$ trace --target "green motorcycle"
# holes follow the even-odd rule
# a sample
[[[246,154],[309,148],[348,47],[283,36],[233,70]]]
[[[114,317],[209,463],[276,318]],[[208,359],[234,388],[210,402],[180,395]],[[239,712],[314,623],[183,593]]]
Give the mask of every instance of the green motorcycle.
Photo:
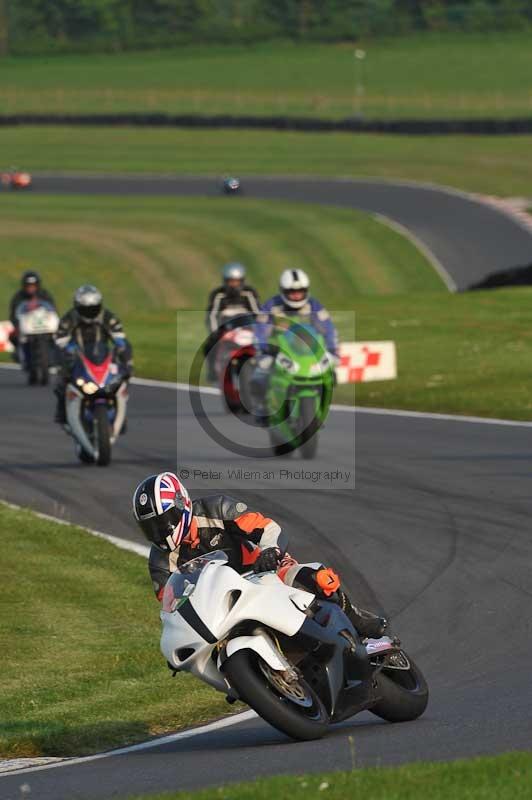
[[[285,322],[284,326],[278,323],[269,343],[269,350],[273,357],[273,362],[266,397],[266,408],[269,419],[268,426],[271,443],[275,455],[284,455],[299,449],[305,459],[315,458],[318,444],[318,431],[326,419],[331,401],[335,380],[334,365],[326,348],[324,336],[309,324]]]

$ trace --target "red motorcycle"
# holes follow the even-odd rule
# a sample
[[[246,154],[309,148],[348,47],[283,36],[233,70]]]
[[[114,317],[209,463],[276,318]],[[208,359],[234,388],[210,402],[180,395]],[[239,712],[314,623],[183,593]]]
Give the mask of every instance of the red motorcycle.
[[[1,182],[7,188],[12,190],[29,189],[32,184],[32,177],[30,173],[19,170],[15,168],[13,168],[7,172],[1,174]]]
[[[251,413],[251,401],[249,385],[252,369],[251,360],[256,354],[254,333],[250,328],[238,327],[225,332],[217,344],[216,349],[215,369],[221,392],[227,409],[233,413]]]

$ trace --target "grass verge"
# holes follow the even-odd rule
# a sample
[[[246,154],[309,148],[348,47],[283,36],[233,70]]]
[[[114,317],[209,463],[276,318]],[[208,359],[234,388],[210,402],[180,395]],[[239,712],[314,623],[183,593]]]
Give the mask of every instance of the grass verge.
[[[174,51],[128,53],[117,55],[96,54],[3,59],[0,104],[4,113],[28,112],[85,112],[153,111],[250,114],[287,114],[340,117],[362,112],[369,117],[446,117],[530,115],[531,111],[532,75],[531,32],[500,32],[493,33],[432,35],[428,33],[356,43],[367,54],[363,62],[354,60],[354,45],[346,43],[336,45],[271,43],[248,46],[183,47]],[[355,92],[358,83],[364,87],[363,97]]]
[[[329,800],[344,800],[351,797],[370,797],[374,800],[424,800],[428,797],[434,800],[527,800],[532,793],[532,755],[528,753],[512,753],[495,757],[486,757],[447,763],[419,763],[393,768],[375,768],[355,769],[350,772],[339,772],[300,776],[282,776],[257,780],[251,783],[245,783],[195,792],[185,792],[144,795],[135,800],[262,800],[315,800],[325,797]]]
[[[0,757],[64,756],[96,752],[220,716],[230,710],[222,696],[185,674],[172,680],[158,649],[158,605],[153,595],[145,561],[75,527],[45,521],[28,512],[18,512],[0,503],[0,541],[2,545],[2,598],[0,602],[0,639],[3,656],[0,692]]]
[[[15,164],[33,171],[60,171],[114,173],[171,173],[221,175],[225,173],[307,175],[349,177],[375,177],[390,180],[409,180],[435,182],[471,191],[498,195],[530,197],[532,182],[532,136],[408,136],[335,133],[325,134],[239,130],[193,130],[171,129],[83,127],[18,127],[0,127],[0,146],[4,165]]]

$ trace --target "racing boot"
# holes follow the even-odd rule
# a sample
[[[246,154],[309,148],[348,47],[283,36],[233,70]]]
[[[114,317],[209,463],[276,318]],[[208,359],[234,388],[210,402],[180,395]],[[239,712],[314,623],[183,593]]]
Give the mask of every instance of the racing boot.
[[[340,587],[340,580],[337,574],[330,568],[322,568],[316,574],[316,583],[323,594],[338,603],[362,638],[379,638],[383,636],[388,624],[386,619],[367,610],[359,608],[353,605],[346,593]]]
[[[362,638],[366,638],[377,639],[383,636],[388,626],[388,622],[386,618],[374,614],[366,609],[362,609],[352,604],[350,600],[341,589],[338,593],[340,605]]]

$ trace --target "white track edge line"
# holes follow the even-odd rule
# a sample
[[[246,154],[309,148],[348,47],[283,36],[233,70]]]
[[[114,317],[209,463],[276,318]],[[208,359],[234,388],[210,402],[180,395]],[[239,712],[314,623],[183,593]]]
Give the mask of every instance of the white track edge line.
[[[451,414],[432,412],[426,412],[404,409],[391,409],[375,407],[353,406],[337,404],[331,404],[330,409],[337,412],[366,414],[430,420],[504,426],[509,427],[532,427],[532,421],[516,420],[468,415]],[[139,378],[133,377],[130,383],[141,386],[161,388],[176,391],[199,391],[205,394],[220,396],[220,390],[213,387],[191,387],[187,384],[160,380]],[[15,365],[0,363],[0,368],[19,368]],[[100,534],[106,538],[109,534]]]
[[[508,426],[515,427],[532,427],[532,421],[503,419],[470,415],[457,415],[433,412],[424,412],[405,409],[389,409],[385,408],[331,404],[330,409],[337,412],[382,415],[440,421],[463,422],[479,424]],[[220,390],[213,387],[191,387],[187,384],[156,380],[152,379],[132,378],[132,383],[143,386],[151,386],[179,391],[197,391],[211,395],[220,395]]]
[[[168,735],[118,749],[88,756],[67,758],[48,764],[26,767],[19,769],[14,769],[0,773],[0,777],[14,776],[63,767],[76,765],[109,758],[152,748],[216,731],[257,717],[256,712],[249,710],[199,727],[181,731]]]
[[[409,241],[427,260],[441,279],[450,292],[457,292],[458,287],[453,278],[433,252],[427,246],[427,245],[405,226],[389,217],[379,212],[373,212],[374,218]]]
[[[94,536],[105,540],[119,548],[147,558],[150,550],[148,546],[134,542],[96,530],[75,522],[34,510],[28,507],[23,507],[19,505],[0,499],[0,503],[16,511],[28,511],[41,519],[65,526],[71,526],[76,527]]]

